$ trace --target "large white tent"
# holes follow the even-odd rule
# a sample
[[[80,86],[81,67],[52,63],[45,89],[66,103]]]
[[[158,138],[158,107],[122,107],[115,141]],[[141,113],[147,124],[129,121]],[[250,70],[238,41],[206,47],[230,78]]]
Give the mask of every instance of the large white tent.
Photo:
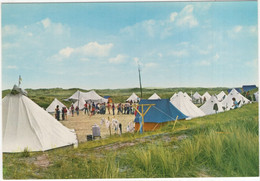
[[[20,92],[19,93],[13,94],[9,94],[2,99],[2,138],[3,152],[23,152],[25,148],[29,151],[42,151],[74,144],[77,144],[77,140],[76,135],[74,131],[69,129],[64,126],[50,115],[50,114]]]
[[[155,92],[153,95],[148,98],[148,100],[156,100],[161,99]]]
[[[226,96],[227,96],[224,91],[222,91],[217,95],[217,99],[220,101],[223,101]]]
[[[221,102],[219,102],[217,98],[213,95],[212,95],[210,99],[205,102],[200,108],[206,115],[214,114],[219,112],[223,112],[224,111],[222,107],[223,106]]]
[[[86,101],[85,101],[83,97],[81,97],[79,101],[78,99],[73,105],[75,109],[78,105],[80,110],[84,109]]]
[[[131,102],[129,101],[136,102],[140,101],[140,99],[135,93],[131,93],[133,94],[125,101]]]
[[[235,98],[238,103],[239,103],[239,107],[241,107],[241,106],[250,102],[248,99],[243,96],[238,92],[234,89],[233,88],[230,92],[222,102],[223,107],[225,107],[225,110],[229,110],[233,108],[233,102],[232,98]]]
[[[211,97],[211,95],[207,92],[205,92],[202,96],[203,102],[206,98],[206,101],[210,99]]]
[[[183,93],[181,92],[180,92],[171,100],[170,101],[171,103],[184,114],[187,116],[189,116],[191,118],[200,117],[205,115],[205,113],[203,112],[195,105],[188,99],[190,98],[185,97]]]
[[[258,102],[258,98],[259,92],[258,91],[255,93],[254,94],[256,101],[257,102]]]
[[[72,100],[75,101],[83,99],[84,101],[98,103],[105,103],[109,100],[107,99],[106,99],[97,94],[94,90],[87,92],[82,92],[78,90],[78,91],[75,92],[72,96],[68,98],[68,100]]]
[[[66,107],[67,111],[68,112],[69,112],[68,108],[62,103],[57,99],[55,98],[52,102],[46,109],[46,111],[50,113],[54,113],[57,106],[58,104],[59,106],[60,111],[63,107]]]

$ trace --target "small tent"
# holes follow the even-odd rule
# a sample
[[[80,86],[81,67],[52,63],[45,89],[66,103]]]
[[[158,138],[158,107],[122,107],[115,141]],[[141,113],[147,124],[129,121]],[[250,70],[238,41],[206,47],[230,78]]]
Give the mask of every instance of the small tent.
[[[58,104],[59,106],[60,111],[63,107],[66,107],[68,113],[69,111],[65,105],[61,103],[58,99],[55,98],[52,102],[46,109],[46,111],[50,113],[54,113],[57,106]]]
[[[195,103],[201,103],[202,97],[198,92],[195,92],[193,96],[192,97]]]
[[[134,93],[132,93],[132,94],[126,101],[130,102],[131,101],[136,103],[136,102],[140,101],[140,98]]]
[[[222,102],[223,107],[225,107],[225,110],[229,110],[233,108],[233,102],[232,98],[235,98],[238,103],[239,103],[239,107],[250,102],[248,99],[243,96],[238,92],[237,93],[236,89],[232,89],[226,97]]]
[[[212,95],[210,99],[205,102],[200,108],[206,115],[214,114],[219,112],[223,112],[224,110],[223,111],[223,106],[221,102],[219,102],[217,98],[213,95]]]
[[[154,100],[161,99],[155,92],[153,95],[148,98],[148,100]]]
[[[207,92],[206,92],[202,95],[202,99],[203,101],[206,100],[206,101],[210,99],[211,97],[211,95]]]
[[[9,94],[2,99],[2,140],[2,152],[23,152],[25,148],[31,151],[42,151],[74,144],[77,144],[77,140],[76,135],[74,131],[67,128],[55,119],[46,111],[39,106],[23,94],[20,88],[15,87],[13,88],[17,90],[15,94]]]
[[[184,114],[189,117],[192,118],[198,117],[205,116],[204,112],[203,112],[195,105],[181,92],[179,92],[171,101],[172,104],[179,110]]]
[[[226,95],[224,91],[221,91],[217,96],[218,101],[220,101],[220,102],[224,100],[227,95]]]
[[[143,127],[144,131],[151,131],[159,128],[164,124],[170,121],[175,121],[178,115],[178,119],[185,119],[188,117],[185,115],[173,105],[172,105],[168,99],[160,99],[158,100],[142,100],[140,101],[138,110],[141,112],[141,104],[154,104],[156,105],[152,106],[144,117],[144,123]],[[141,120],[142,120],[140,115],[138,112],[134,120],[135,124],[135,131],[139,130]],[[148,106],[144,106],[144,113],[148,108]]]

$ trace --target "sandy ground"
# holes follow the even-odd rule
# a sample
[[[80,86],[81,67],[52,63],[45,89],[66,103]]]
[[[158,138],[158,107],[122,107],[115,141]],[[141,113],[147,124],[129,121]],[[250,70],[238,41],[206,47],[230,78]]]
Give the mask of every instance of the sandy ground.
[[[64,121],[60,121],[62,124],[70,129],[74,129],[76,132],[79,143],[80,142],[88,141],[86,139],[86,135],[91,135],[92,133],[92,126],[96,124],[100,127],[101,138],[109,137],[110,133],[105,124],[105,123],[101,125],[101,119],[103,118],[108,119],[108,116],[112,121],[112,118],[117,119],[122,125],[122,131],[123,133],[127,132],[127,127],[129,123],[129,122],[133,122],[135,117],[134,115],[121,114],[121,112],[119,115],[115,114],[114,117],[112,114],[108,114],[108,111],[105,112],[107,113],[103,115],[97,114],[90,117],[90,116],[84,114],[84,111],[80,111],[78,117],[75,113],[73,118],[71,115],[68,115],[68,119]],[[115,131],[113,127],[111,130],[111,134],[115,134]],[[114,112],[117,113],[117,110]]]

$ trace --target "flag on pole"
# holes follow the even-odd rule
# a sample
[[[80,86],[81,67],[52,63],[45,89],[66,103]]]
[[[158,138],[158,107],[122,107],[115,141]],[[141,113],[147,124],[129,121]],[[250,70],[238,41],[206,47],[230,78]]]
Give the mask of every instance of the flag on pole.
[[[22,79],[20,75],[19,76],[19,87],[22,81]]]

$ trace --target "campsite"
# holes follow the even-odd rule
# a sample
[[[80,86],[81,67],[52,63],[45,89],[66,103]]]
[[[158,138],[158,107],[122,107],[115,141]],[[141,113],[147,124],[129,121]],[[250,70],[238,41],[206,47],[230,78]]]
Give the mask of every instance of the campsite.
[[[122,114],[114,116],[110,114],[89,116],[84,114],[81,110],[79,116],[75,115],[74,116],[68,115],[68,120],[58,121],[70,129],[75,129],[78,141],[78,147],[69,146],[50,150],[43,152],[31,152],[27,150],[15,154],[9,153],[3,153],[3,175],[5,179],[33,179],[46,178],[50,179],[83,178],[146,178],[161,177],[165,178],[170,177],[207,177],[230,176],[256,176],[259,174],[258,169],[258,102],[245,105],[238,109],[211,115],[199,117],[188,120],[180,120],[175,124],[170,122],[161,127],[153,131],[146,131],[141,134],[137,132],[126,132],[127,123],[134,120],[135,116]],[[111,136],[104,125],[102,126],[100,121],[104,116],[118,119],[123,125],[123,134],[116,133],[113,129]],[[170,99],[173,93],[172,91],[177,92],[181,88],[173,89],[154,89],[144,88],[144,97],[149,98],[156,92],[160,98],[166,98]],[[39,100],[39,104],[46,105],[50,104],[53,99],[49,98],[48,94],[42,95],[35,92],[41,92],[44,90],[28,90],[28,96],[33,95],[34,100]],[[91,128],[95,123],[101,127],[101,138],[91,141],[87,141],[86,135],[92,134]],[[67,90],[46,89],[45,92],[49,92],[49,95],[57,97],[61,94],[65,100],[72,93]],[[208,92],[212,95],[228,88],[221,88],[212,89],[202,88],[182,88],[188,92],[199,90],[198,92]],[[116,90],[118,97],[112,96],[115,100],[125,99],[134,91],[130,89],[125,94],[126,90]],[[11,90],[5,90],[2,96],[6,93]],[[251,92],[253,93],[257,92],[257,88]],[[97,90],[97,92],[102,92],[106,90]],[[50,100],[45,103],[42,100]],[[68,104],[67,100],[62,103]],[[109,90],[110,94],[114,90]],[[153,103],[157,100],[151,100]],[[248,137],[245,141],[244,137]]]

